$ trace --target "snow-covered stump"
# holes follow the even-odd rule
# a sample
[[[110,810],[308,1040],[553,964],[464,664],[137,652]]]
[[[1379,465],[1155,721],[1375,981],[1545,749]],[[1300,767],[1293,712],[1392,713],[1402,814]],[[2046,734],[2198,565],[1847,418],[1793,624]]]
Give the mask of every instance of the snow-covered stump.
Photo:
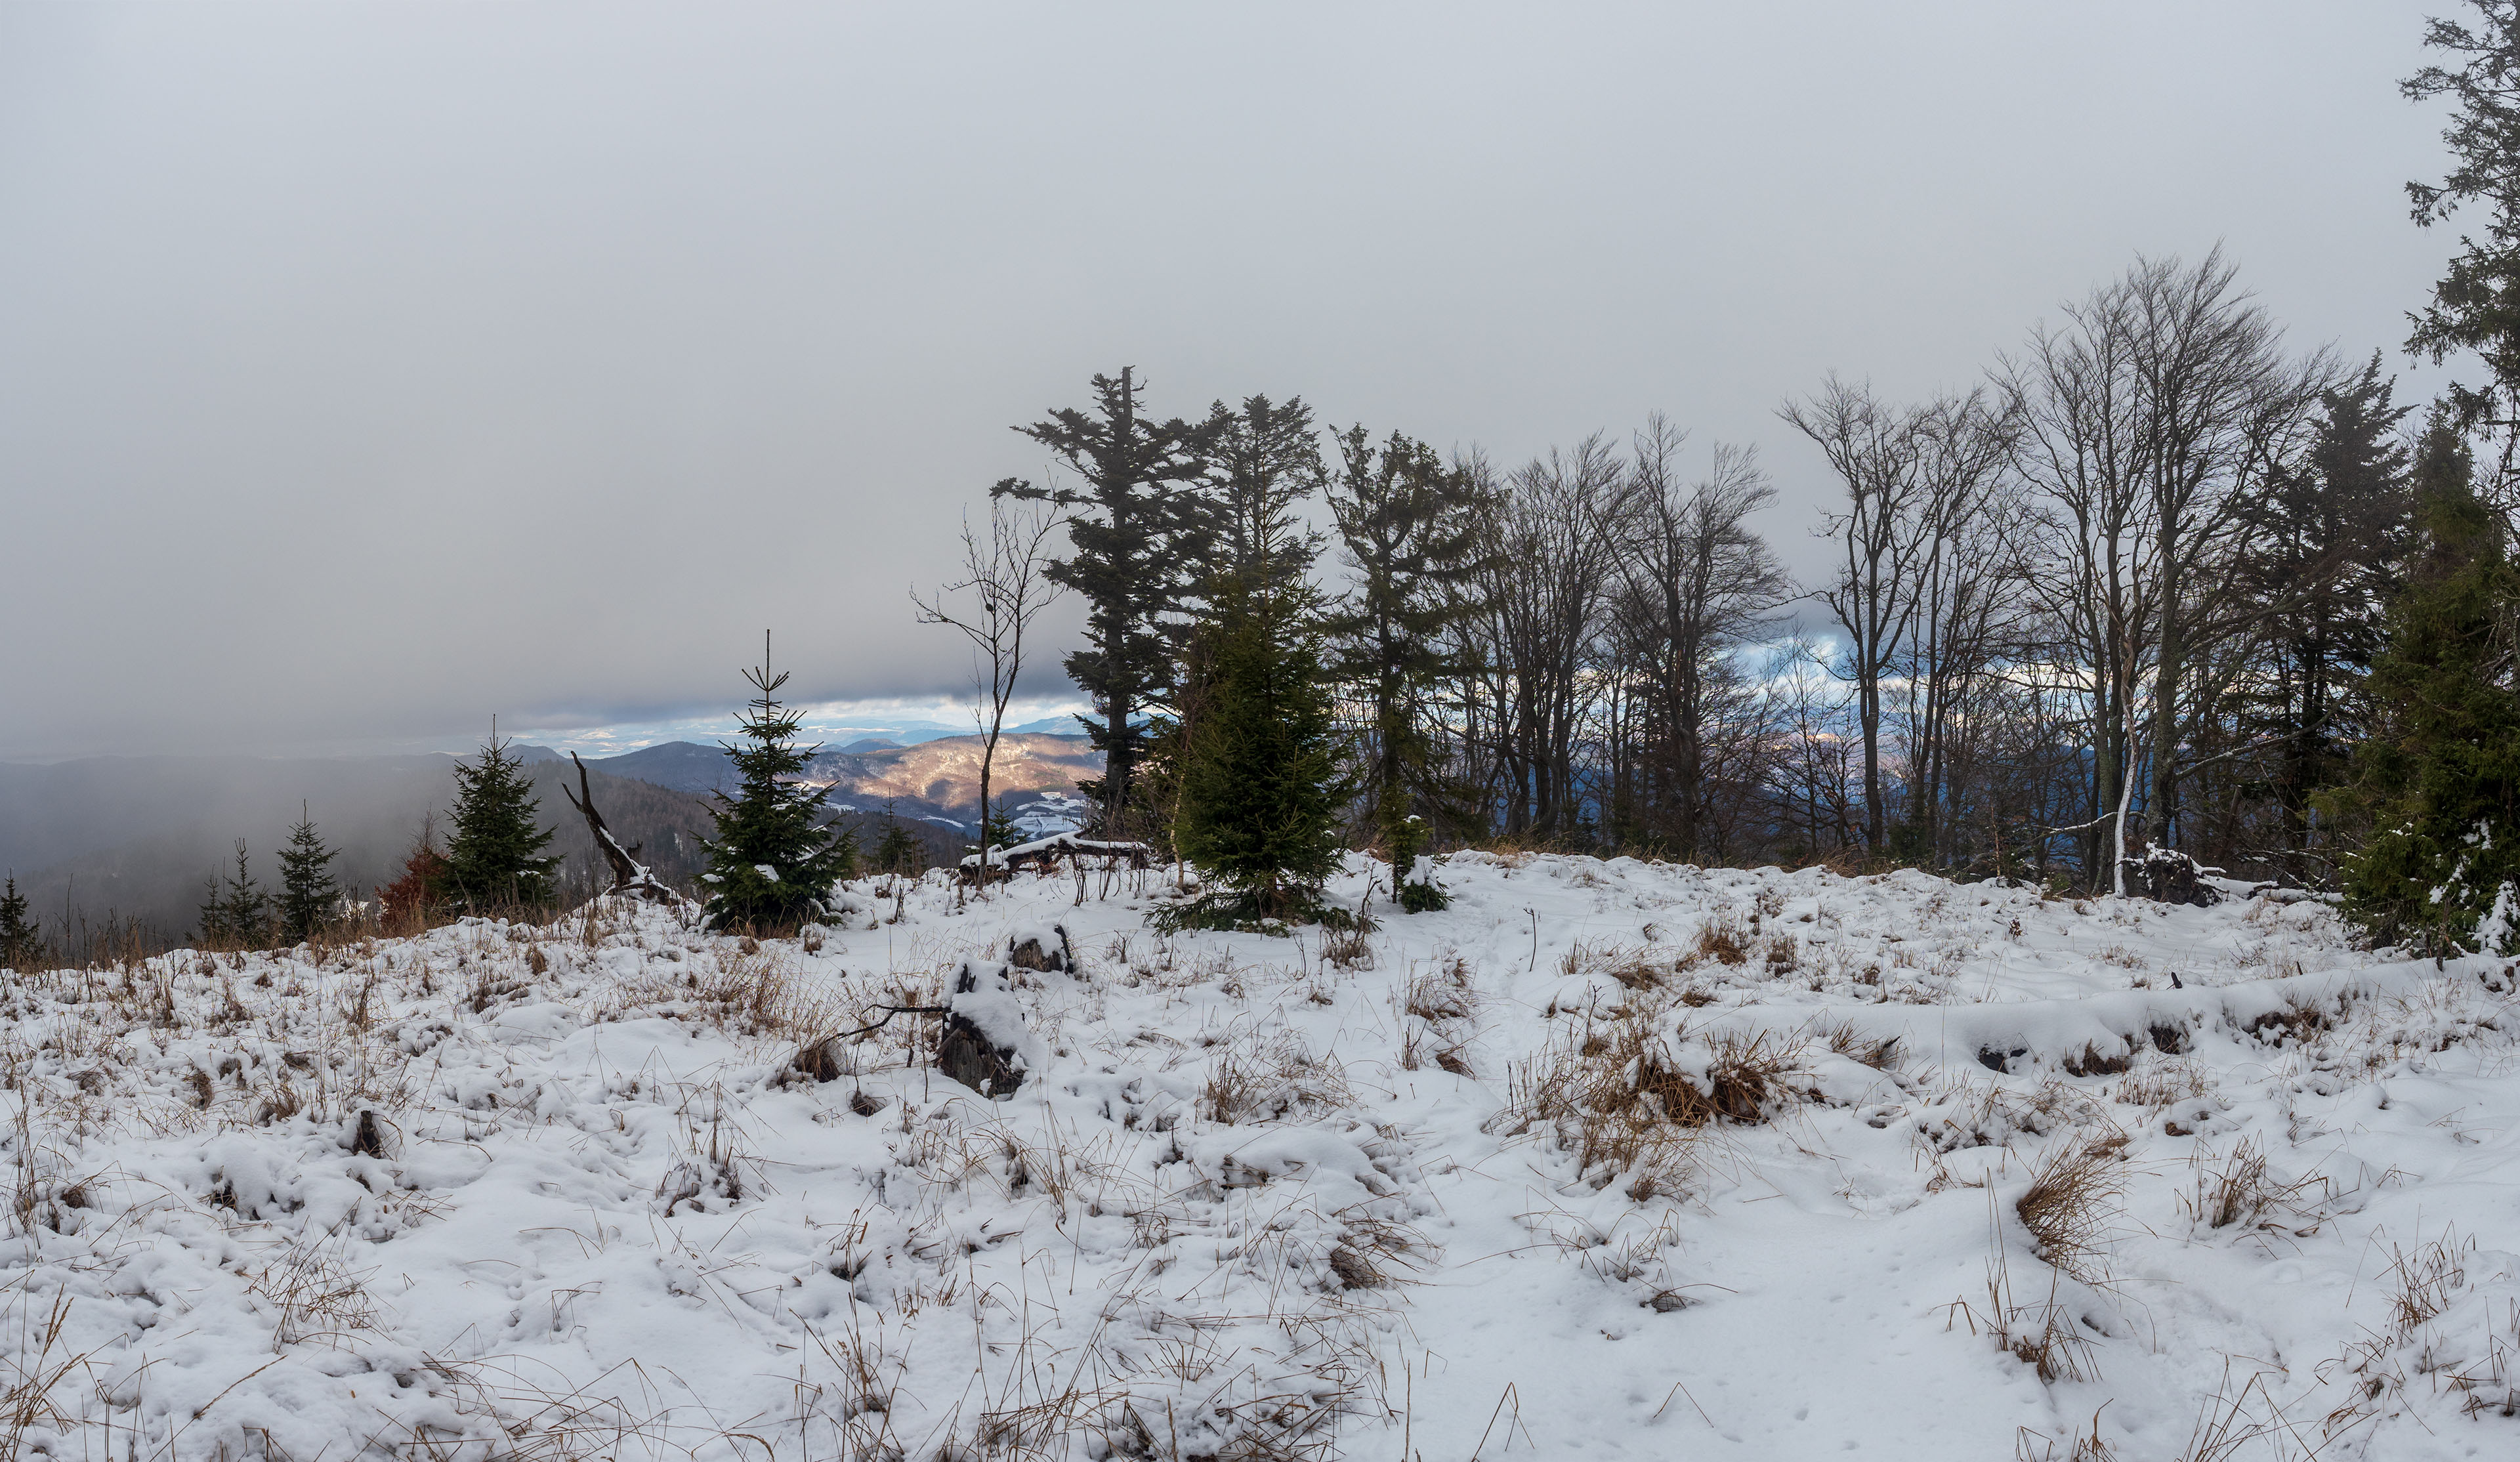
[[[1045,925],[1025,925],[1012,930],[1008,937],[1008,962],[1012,967],[1044,973],[1074,973],[1078,968],[1071,938],[1063,922]]]
[[[2220,902],[2222,895],[2206,878],[2223,870],[2205,866],[2181,851],[2156,846],[2147,850],[2141,857],[2124,860],[2134,894],[2159,902],[2206,908]]]
[[[938,1048],[937,1067],[942,1074],[994,1100],[1009,1096],[1018,1090],[1027,1075],[1040,1070],[1046,1062],[1041,1041],[1028,1029],[1011,981],[1010,966],[965,961],[955,978]]]

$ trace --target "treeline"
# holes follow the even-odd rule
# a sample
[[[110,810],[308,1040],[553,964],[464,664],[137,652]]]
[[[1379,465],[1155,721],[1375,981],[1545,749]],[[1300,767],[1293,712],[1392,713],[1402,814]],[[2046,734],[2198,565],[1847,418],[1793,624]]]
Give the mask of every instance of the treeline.
[[[2225,257],[2144,259],[2070,303],[1963,389],[1907,403],[1835,377],[1778,412],[1828,467],[1810,527],[1827,543],[1826,572],[1797,584],[1755,525],[1778,492],[1751,447],[1720,444],[1692,459],[1683,429],[1657,416],[1623,439],[1600,432],[1515,465],[1360,426],[1328,433],[1301,399],[1217,402],[1199,419],[1150,416],[1133,371],[1093,378],[1091,403],[1020,427],[1071,479],[993,489],[1063,512],[1073,552],[1046,572],[1089,601],[1085,647],[1066,658],[1108,770],[1096,791],[1100,832],[1161,844],[1221,874],[1242,916],[1304,903],[1264,889],[1315,879],[1328,843],[1380,847],[1402,868],[1429,842],[1497,840],[1713,862],[1827,861],[2122,890],[2131,871],[2204,864],[2288,885],[2337,889],[2373,937],[2435,949],[2511,949],[2520,933],[2520,574],[2508,559],[2520,437],[2520,5],[2475,0],[2473,21],[2434,20],[2425,38],[2447,58],[2405,83],[2409,97],[2451,99],[2451,173],[2408,188],[2419,224],[2488,208],[2416,319],[2409,350],[2486,368],[2415,416],[2380,363],[2293,346]]]
[[[1170,772],[1202,715],[1202,649],[1255,587],[1286,600],[1282,639],[1311,642],[1335,717],[1347,838],[1386,846],[1411,820],[1439,841],[1508,840],[1710,862],[1832,860],[2108,882],[2120,852],[2160,845],[2287,882],[2323,882],[2334,870],[2336,824],[2314,809],[2368,719],[2357,697],[2408,536],[2411,455],[2377,358],[2348,371],[2325,351],[2293,352],[2218,253],[2193,264],[2150,259],[2086,295],[1967,390],[1910,404],[1834,378],[1779,411],[1832,472],[1811,528],[1828,541],[1828,573],[1798,584],[1755,525],[1778,492],[1753,449],[1722,444],[1692,456],[1685,430],[1657,416],[1623,440],[1599,433],[1516,465],[1358,426],[1326,434],[1304,402],[1255,396],[1191,421],[1150,416],[1133,372],[1094,378],[1092,404],[1024,428],[1075,480],[1053,488],[1001,482],[1001,497],[1046,499],[1067,513],[1074,552],[1050,572],[1089,599],[1088,643],[1066,666],[1095,703],[1088,731],[1109,760],[1097,794],[1103,832],[1168,844],[1197,811]]]

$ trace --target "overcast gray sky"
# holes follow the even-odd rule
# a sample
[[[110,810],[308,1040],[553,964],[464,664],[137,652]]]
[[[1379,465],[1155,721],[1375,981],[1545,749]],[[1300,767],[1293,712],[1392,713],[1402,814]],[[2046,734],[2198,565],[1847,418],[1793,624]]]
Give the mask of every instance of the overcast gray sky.
[[[1907,394],[1968,380],[2042,315],[2144,251],[2195,254],[2222,240],[2299,342],[2392,350],[2452,243],[2408,224],[2401,184],[2439,171],[2438,115],[2399,100],[2431,0],[1724,4],[1630,6],[0,5],[0,759],[143,751],[348,749],[460,742],[496,710],[511,727],[660,722],[732,704],[766,625],[804,700],[935,699],[964,681],[960,646],[913,624],[904,590],[947,575],[957,516],[997,477],[1042,467],[1010,424],[1083,399],[1087,377],[1133,363],[1167,415],[1259,390],[1509,462],[1659,408],[1712,441],[1758,442],[1785,496],[1770,528],[1797,566],[1825,478],[1772,413],[1833,369]]]

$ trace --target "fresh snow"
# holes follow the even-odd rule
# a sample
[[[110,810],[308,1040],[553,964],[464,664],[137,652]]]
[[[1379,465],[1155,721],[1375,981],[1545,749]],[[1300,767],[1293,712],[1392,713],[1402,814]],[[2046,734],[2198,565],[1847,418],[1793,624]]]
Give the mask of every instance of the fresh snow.
[[[11,980],[1,1031],[14,1207],[0,1261],[12,1454],[62,1457],[986,1457],[2429,1458],[2520,1456],[2520,1094],[2507,962],[2362,954],[2321,902],[2238,895],[2212,908],[2056,899],[1999,885],[1464,853],[1438,862],[1451,908],[1411,917],[1379,904],[1391,870],[1357,859],[1330,893],[1381,920],[1371,936],[1150,933],[1165,872],[1017,879],[986,892],[860,881],[832,902],[848,923],[754,950],[620,900],[540,929],[477,922],[316,954],[200,955]],[[1585,1167],[1585,1113],[1534,1101],[1574,1073],[1603,1101],[1659,1071],[1721,1104],[1726,1072],[1755,1057],[1775,1078],[1746,1109]],[[981,975],[953,1006],[1022,1051],[1021,1090],[988,1102],[928,1068],[937,1018],[907,1012],[847,1041],[811,1041],[943,1001],[967,961]],[[2094,1176],[2078,1242],[2043,1252],[2019,1210],[2035,1176],[2079,1154]],[[1001,971],[1010,939],[1063,925],[1079,972]]]

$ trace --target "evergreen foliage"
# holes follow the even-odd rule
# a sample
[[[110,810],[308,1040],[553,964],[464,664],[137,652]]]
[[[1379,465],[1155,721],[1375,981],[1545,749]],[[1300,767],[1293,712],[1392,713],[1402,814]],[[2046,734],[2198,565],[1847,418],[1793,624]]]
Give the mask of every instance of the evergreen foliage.
[[[891,803],[886,802],[885,826],[873,855],[874,871],[914,878],[924,869],[924,846],[897,820]]]
[[[2360,375],[2324,393],[2316,438],[2300,468],[2279,473],[2250,513],[2250,551],[2241,562],[2250,599],[2264,606],[2268,672],[2243,684],[2237,721],[2242,735],[2272,743],[2271,775],[2250,791],[2274,803],[2276,846],[2270,855],[2296,883],[2323,881],[2327,839],[2311,816],[2313,793],[2345,778],[2354,743],[2364,733],[2360,705],[2363,678],[2384,641],[2383,611],[2407,548],[2410,456],[2396,430],[2412,407],[2394,405],[2376,351]]]
[[[201,939],[205,943],[256,948],[269,944],[271,907],[269,897],[250,873],[248,843],[240,838],[234,847],[235,869],[223,877],[213,874],[205,890],[208,896],[199,910]]]
[[[1209,642],[1201,714],[1187,738],[1182,770],[1182,807],[1175,830],[1179,852],[1228,891],[1207,910],[1238,921],[1295,920],[1314,915],[1318,891],[1341,860],[1339,822],[1348,790],[1337,783],[1337,734],[1316,629],[1307,619],[1303,595],[1268,588],[1265,575],[1227,577],[1217,589],[1215,617],[1204,630]]]
[[[2325,805],[2366,820],[2372,834],[2361,852],[2345,860],[2344,909],[2379,944],[2408,944],[2436,954],[2481,950],[2509,953],[2520,941],[2520,686],[2514,686],[2515,616],[2520,616],[2520,570],[2511,562],[2503,525],[2474,490],[2470,453],[2452,423],[2441,420],[2428,430],[2417,453],[2415,486],[2420,542],[2404,591],[2388,609],[2388,644],[2373,660],[2367,687],[2380,724],[2356,753],[2357,781]]]
[[[1104,777],[1085,789],[1101,803],[1099,821],[1105,835],[1122,835],[1138,822],[1131,785],[1147,747],[1146,713],[1167,702],[1173,690],[1178,618],[1214,553],[1220,517],[1210,488],[1210,454],[1219,428],[1212,423],[1151,422],[1142,415],[1133,370],[1124,368],[1117,378],[1097,375],[1093,411],[1063,409],[1019,431],[1050,450],[1085,486],[1043,488],[1012,477],[996,484],[992,494],[1053,503],[1069,513],[1070,556],[1051,564],[1050,579],[1080,594],[1089,602],[1084,647],[1066,656],[1063,667],[1092,701],[1095,715],[1077,718],[1105,761]]]
[[[986,846],[993,851],[1013,845],[1023,840],[1021,833],[1014,820],[1007,797],[1001,795],[993,806],[985,809],[982,824],[982,837]]]
[[[743,672],[758,693],[739,715],[744,746],[725,745],[741,779],[733,797],[717,792],[716,835],[709,846],[706,915],[711,928],[785,932],[823,912],[822,898],[835,882],[853,873],[857,853],[854,834],[817,825],[831,788],[808,788],[793,780],[820,748],[795,745],[802,715],[787,709],[775,694],[790,676],[770,671],[767,636],[763,666]]]
[[[44,949],[38,923],[30,917],[28,898],[19,892],[12,873],[0,887],[0,968],[24,974],[43,958]]]
[[[314,937],[335,915],[341,894],[328,866],[338,854],[323,843],[302,803],[300,820],[292,826],[289,844],[278,853],[282,887],[276,904],[282,944],[293,946]]]
[[[1396,904],[1407,913],[1437,911],[1450,906],[1450,896],[1432,876],[1431,868],[1421,871],[1417,865],[1429,841],[1424,820],[1412,816],[1400,820],[1386,830],[1391,853]]]
[[[2500,489],[2520,447],[2520,0],[2467,0],[2473,21],[2436,17],[2427,20],[2424,44],[2446,54],[2448,63],[2428,65],[2401,85],[2408,100],[2451,99],[2451,122],[2442,135],[2453,163],[2441,182],[2408,184],[2415,223],[2427,227],[2447,221],[2465,204],[2483,205],[2482,226],[2465,232],[2428,305],[2415,314],[2408,348],[2439,362],[2457,352],[2471,351],[2481,358],[2492,378],[2484,385],[2452,384],[2447,396],[2458,427],[2498,429],[2502,438],[2492,488]]]
[[[539,824],[539,804],[520,759],[494,733],[473,762],[457,764],[458,799],[449,816],[453,830],[445,853],[447,891],[456,902],[474,909],[547,905],[555,896],[553,874],[560,860],[542,853],[554,835]]]
[[[1427,728],[1441,684],[1461,668],[1447,648],[1449,628],[1474,607],[1471,590],[1483,562],[1476,514],[1479,494],[1469,473],[1447,468],[1431,448],[1396,432],[1377,447],[1360,424],[1336,437],[1341,466],[1327,495],[1354,579],[1350,591],[1328,622],[1333,675],[1366,709],[1366,763],[1363,791],[1367,815],[1397,863],[1399,842],[1413,835],[1422,847],[1425,833],[1403,831],[1422,812],[1451,810],[1457,822],[1470,820],[1435,793],[1436,747]]]
[[[1300,587],[1327,540],[1323,534],[1301,526],[1300,507],[1322,488],[1327,477],[1312,410],[1298,397],[1280,405],[1261,394],[1245,398],[1238,411],[1216,401],[1204,427],[1212,436],[1211,457],[1217,475],[1219,520],[1213,572],[1264,576],[1271,590]]]

